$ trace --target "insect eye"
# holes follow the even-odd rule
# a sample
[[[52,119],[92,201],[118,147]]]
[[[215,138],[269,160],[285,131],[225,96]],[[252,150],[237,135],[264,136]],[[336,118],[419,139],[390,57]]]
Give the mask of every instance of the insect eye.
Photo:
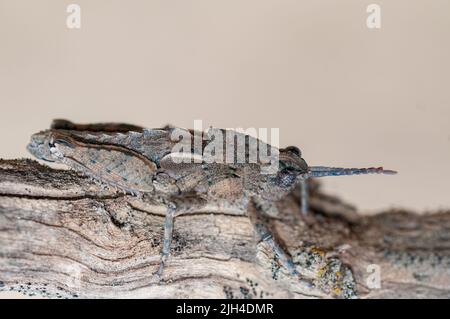
[[[301,157],[301,152],[299,148],[295,146],[288,146],[285,150],[298,156]]]
[[[66,140],[61,139],[57,139],[53,141],[53,148],[55,144],[59,144],[67,147],[72,148],[74,147],[71,143]]]

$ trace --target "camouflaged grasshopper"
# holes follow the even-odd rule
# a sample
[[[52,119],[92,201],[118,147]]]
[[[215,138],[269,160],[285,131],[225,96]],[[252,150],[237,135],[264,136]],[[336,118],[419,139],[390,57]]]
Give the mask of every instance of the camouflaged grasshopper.
[[[46,161],[62,163],[75,170],[84,174],[109,187],[140,197],[143,201],[148,197],[165,207],[164,237],[160,265],[155,275],[160,281],[169,254],[175,217],[180,215],[216,207],[222,210],[237,211],[247,215],[249,204],[256,208],[257,214],[250,218],[260,239],[268,243],[278,256],[280,262],[292,274],[301,277],[290,257],[275,240],[266,223],[267,216],[276,216],[277,210],[275,203],[288,194],[300,183],[302,187],[302,212],[307,213],[307,179],[313,177],[333,176],[376,173],[391,174],[396,172],[380,168],[341,168],[308,166],[297,147],[292,146],[281,149],[276,149],[252,137],[236,132],[237,138],[247,146],[256,141],[259,149],[265,146],[277,155],[277,170],[269,174],[261,174],[261,168],[268,163],[257,162],[249,162],[248,146],[243,163],[214,163],[203,161],[201,152],[206,148],[210,138],[207,134],[168,126],[160,129],[145,129],[137,126],[125,124],[105,123],[81,125],[62,120],[55,120],[50,129],[33,135],[27,148],[35,157]],[[200,151],[193,148],[189,150],[197,160],[185,161],[178,160],[184,155],[174,150],[181,139],[192,138],[201,136]],[[234,144],[234,140],[223,142]],[[228,131],[220,130],[223,134]]]

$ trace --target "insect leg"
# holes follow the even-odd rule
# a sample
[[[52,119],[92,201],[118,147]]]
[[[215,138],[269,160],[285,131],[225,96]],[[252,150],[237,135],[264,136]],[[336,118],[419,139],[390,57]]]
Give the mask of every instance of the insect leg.
[[[165,219],[164,226],[164,234],[163,247],[161,253],[161,259],[159,268],[156,274],[157,281],[160,281],[163,275],[164,270],[166,262],[169,256],[173,235],[174,220],[177,216],[191,212],[195,211],[194,212],[205,205],[205,201],[202,197],[188,196],[182,197],[174,197],[170,199],[170,203],[168,209]]]
[[[308,214],[309,206],[308,204],[309,198],[308,181],[307,178],[305,178],[300,181],[301,186],[301,208],[303,215],[307,215]]]
[[[164,225],[164,235],[163,246],[161,254],[161,259],[159,268],[156,274],[159,280],[160,278],[161,280],[162,276],[164,270],[165,264],[170,252],[170,248],[172,240],[173,234],[174,218],[175,212],[175,208],[170,207],[166,215]]]
[[[294,264],[291,258],[284,250],[276,241],[272,233],[269,228],[267,218],[263,217],[264,212],[260,211],[260,207],[252,201],[249,205],[249,211],[248,211],[250,219],[252,222],[256,232],[261,241],[266,242],[272,249],[278,257],[280,262],[283,266],[287,268],[290,273],[295,276],[299,276],[300,275],[296,269]]]

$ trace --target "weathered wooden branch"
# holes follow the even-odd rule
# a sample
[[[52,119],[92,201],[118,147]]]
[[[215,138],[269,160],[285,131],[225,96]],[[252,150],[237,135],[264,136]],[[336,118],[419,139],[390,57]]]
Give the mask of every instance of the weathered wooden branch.
[[[280,268],[271,250],[263,243],[258,244],[248,218],[215,211],[179,216],[175,222],[174,239],[163,282],[154,282],[153,272],[158,268],[162,234],[163,213],[150,210],[137,198],[105,190],[73,172],[48,168],[30,160],[1,160],[0,165],[0,290],[11,290],[54,297],[220,298],[295,298],[354,297],[367,298],[426,297],[450,298],[450,212],[421,215],[399,211],[391,211],[368,217],[359,216],[353,207],[320,192],[317,185],[312,185],[312,213],[305,217],[300,214],[299,201],[295,193],[279,203],[282,214],[272,225],[279,240],[291,254],[305,278],[313,282],[309,287]],[[380,269],[381,283],[377,289],[377,269]]]

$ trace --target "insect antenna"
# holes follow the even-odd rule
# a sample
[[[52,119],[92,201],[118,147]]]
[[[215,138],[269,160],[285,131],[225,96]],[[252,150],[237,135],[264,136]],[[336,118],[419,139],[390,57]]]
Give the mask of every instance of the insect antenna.
[[[301,200],[302,212],[305,216],[307,214],[309,209],[308,205],[309,197],[308,190],[307,179],[313,177],[338,176],[350,175],[373,174],[385,174],[392,175],[398,172],[391,170],[386,170],[382,167],[358,168],[342,168],[336,167],[314,166],[310,166],[308,174],[301,180]]]
[[[358,168],[343,168],[333,167],[317,166],[309,167],[309,177],[313,177],[336,176],[352,175],[369,174],[385,174],[392,175],[398,172],[391,170],[386,170],[382,167]]]

